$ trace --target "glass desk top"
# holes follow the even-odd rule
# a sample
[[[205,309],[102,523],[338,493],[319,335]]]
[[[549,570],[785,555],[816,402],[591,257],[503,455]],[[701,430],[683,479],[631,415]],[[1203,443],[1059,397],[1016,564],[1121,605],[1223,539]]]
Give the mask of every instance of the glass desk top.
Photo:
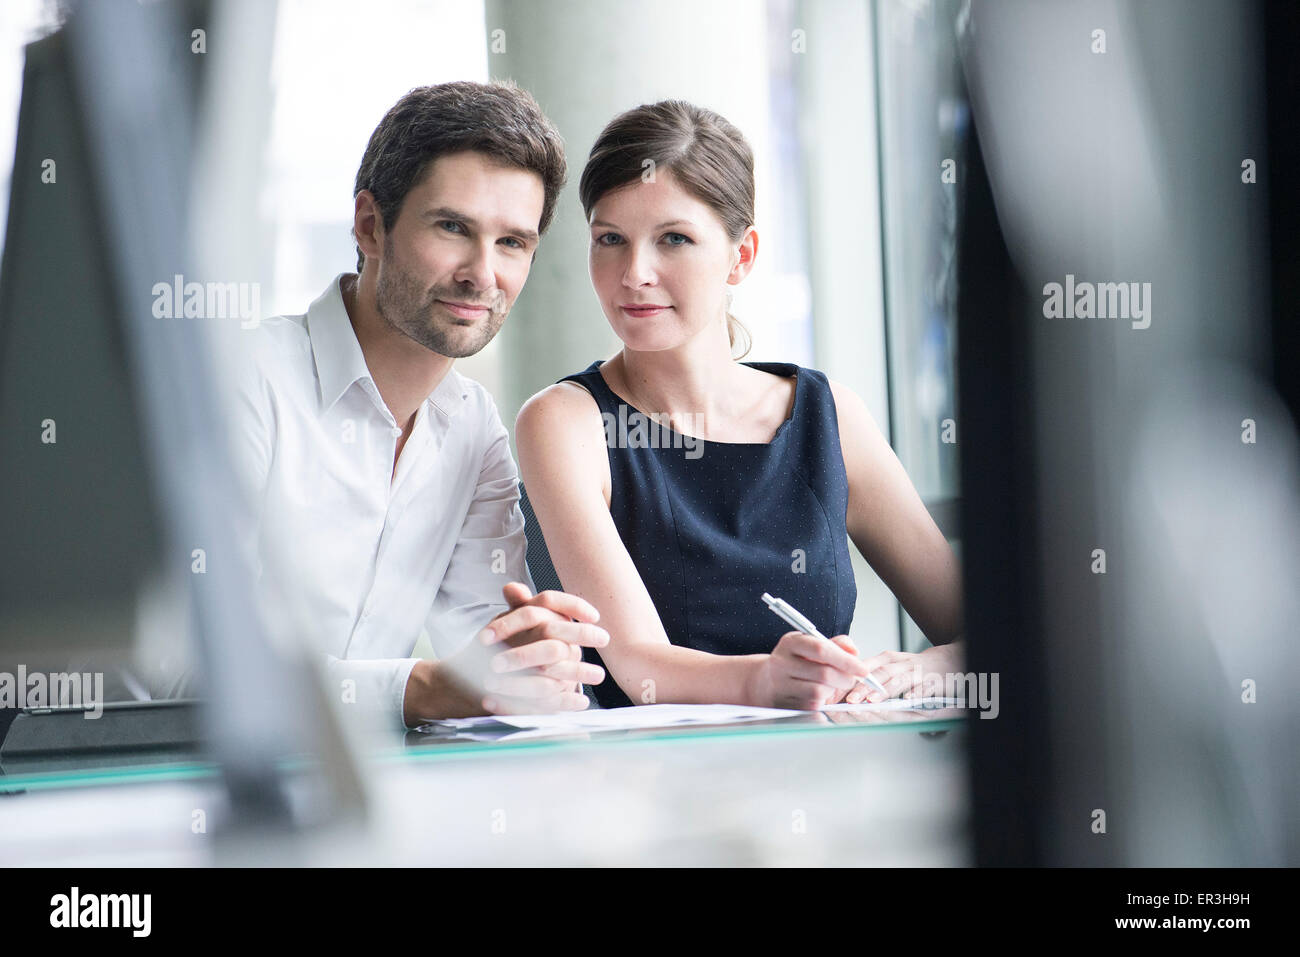
[[[469,756],[485,757],[562,750],[634,746],[669,746],[673,743],[734,738],[738,746],[755,739],[768,740],[777,735],[847,735],[912,733],[936,737],[963,726],[969,715],[960,708],[915,711],[863,711],[813,712],[768,720],[713,725],[701,724],[652,729],[606,730],[511,739],[513,734],[503,731],[497,740],[470,739],[454,731],[427,733],[420,731],[396,732],[370,741],[362,758],[369,761],[418,763]],[[0,794],[19,792],[155,781],[176,781],[217,776],[220,770],[198,749],[174,748],[121,751],[106,750],[76,754],[30,756],[6,763],[0,774]]]

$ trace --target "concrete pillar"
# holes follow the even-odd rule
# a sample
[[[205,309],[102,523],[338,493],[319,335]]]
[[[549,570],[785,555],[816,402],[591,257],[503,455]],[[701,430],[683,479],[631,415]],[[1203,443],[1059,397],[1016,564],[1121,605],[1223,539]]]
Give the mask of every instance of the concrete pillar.
[[[591,288],[587,268],[588,233],[577,195],[577,185],[585,159],[601,128],[618,113],[643,103],[679,97],[720,112],[744,131],[759,155],[767,136],[766,15],[764,2],[736,3],[717,0],[663,0],[652,5],[611,3],[606,0],[570,0],[561,4],[488,0],[485,7],[490,77],[513,80],[533,94],[565,138],[570,177],[525,288],[500,335],[501,381],[496,397],[508,428],[523,401],[541,388],[619,350],[620,342],[610,329]]]

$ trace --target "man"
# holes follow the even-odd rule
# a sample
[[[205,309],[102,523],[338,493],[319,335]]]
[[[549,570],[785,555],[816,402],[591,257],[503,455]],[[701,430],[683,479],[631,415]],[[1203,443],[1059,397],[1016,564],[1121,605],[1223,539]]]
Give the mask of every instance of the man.
[[[588,704],[579,685],[599,683],[605,672],[581,660],[581,646],[600,647],[609,642],[594,608],[577,597],[551,591],[532,597],[515,464],[494,402],[482,387],[453,370],[454,359],[478,353],[497,333],[521,290],[565,178],[562,140],[531,96],[513,85],[458,82],[412,90],[390,110],[371,136],[354,185],[354,228],[359,273],[339,275],[303,315],[262,322],[239,388],[236,429],[258,516],[256,537],[264,606],[276,630],[311,635],[326,652],[343,700],[389,710],[410,728],[427,719],[493,713],[580,709]],[[438,661],[411,658],[422,625],[428,629]]]

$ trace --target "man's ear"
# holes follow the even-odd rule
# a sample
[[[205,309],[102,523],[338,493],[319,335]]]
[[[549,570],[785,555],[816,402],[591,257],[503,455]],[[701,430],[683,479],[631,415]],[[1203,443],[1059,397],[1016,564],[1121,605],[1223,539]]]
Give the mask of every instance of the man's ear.
[[[364,189],[357,193],[354,202],[354,218],[353,233],[356,243],[367,260],[379,258],[384,242],[384,228],[382,214],[372,192]]]

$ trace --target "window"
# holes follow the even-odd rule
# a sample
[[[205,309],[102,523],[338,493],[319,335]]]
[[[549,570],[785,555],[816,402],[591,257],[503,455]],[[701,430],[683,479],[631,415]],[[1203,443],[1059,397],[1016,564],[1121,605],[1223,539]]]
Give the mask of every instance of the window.
[[[957,53],[961,0],[886,0],[876,7],[878,94],[889,406],[892,444],[910,478],[948,539],[957,537],[956,509],[959,498],[958,444],[960,425],[956,418],[956,264],[960,165],[971,117]],[[907,618],[903,650],[914,650],[921,645],[919,629]]]

